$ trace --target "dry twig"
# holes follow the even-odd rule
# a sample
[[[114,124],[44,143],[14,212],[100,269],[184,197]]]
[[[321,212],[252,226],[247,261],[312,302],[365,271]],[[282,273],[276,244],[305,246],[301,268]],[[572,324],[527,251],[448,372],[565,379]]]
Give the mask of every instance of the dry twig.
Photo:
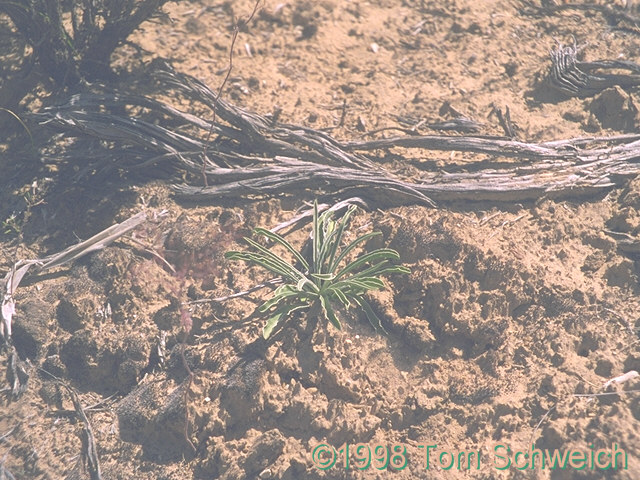
[[[241,28],[249,24],[257,13],[261,0],[257,0],[252,11],[248,18],[237,23],[234,28],[230,44],[229,53],[229,58],[228,67],[223,81],[220,85],[217,94],[217,98],[221,98],[224,89],[227,83],[233,68],[234,47]],[[207,151],[209,146],[209,142],[216,122],[216,110],[214,106],[213,111],[213,117],[204,145],[203,151],[202,174],[205,187],[208,186],[208,182],[206,173],[207,159]]]
[[[76,390],[58,377],[43,369],[38,369],[53,380],[68,392],[71,398],[77,418],[83,423],[82,442],[82,454],[81,458],[84,468],[88,468],[91,480],[102,480],[101,471],[96,441],[91,424],[86,414],[85,408],[83,407]]]

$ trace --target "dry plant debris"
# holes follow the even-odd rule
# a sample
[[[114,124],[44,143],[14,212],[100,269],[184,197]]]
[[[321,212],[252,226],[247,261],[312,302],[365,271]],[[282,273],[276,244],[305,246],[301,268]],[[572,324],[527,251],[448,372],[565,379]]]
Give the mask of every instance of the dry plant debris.
[[[567,95],[585,97],[594,95],[608,88],[619,86],[625,88],[636,87],[640,85],[640,65],[634,62],[617,60],[602,60],[587,62],[581,62],[577,59],[578,47],[574,42],[573,46],[558,45],[551,53],[552,66],[549,75],[549,85]],[[609,70],[630,70],[633,74],[605,73]]]
[[[240,198],[248,196],[270,196],[287,192],[317,192],[317,185],[330,185],[322,190],[337,201],[357,193],[379,207],[411,203],[433,204],[434,200],[443,202],[469,199],[513,202],[546,197],[573,197],[589,195],[612,187],[640,172],[636,158],[640,152],[636,134],[607,137],[589,137],[534,143],[520,142],[499,137],[430,135],[395,137],[366,141],[341,142],[320,131],[306,127],[275,123],[264,117],[233,105],[218,97],[201,82],[188,75],[180,73],[166,66],[153,72],[160,91],[174,90],[215,110],[223,122],[215,125],[154,99],[137,95],[96,93],[76,94],[68,104],[48,108],[33,117],[43,124],[81,138],[95,137],[117,144],[117,148],[127,152],[127,161],[113,166],[120,168],[151,171],[154,164],[165,160],[195,175],[205,172],[207,186],[180,184],[173,187],[178,196],[195,201],[204,202],[222,198]],[[361,153],[397,148],[469,152],[495,157],[495,165],[487,166],[486,160],[478,160],[479,169],[469,162],[457,172],[417,172],[417,178],[407,179],[382,167],[374,156],[365,156]],[[150,110],[150,115],[124,116],[110,111],[126,111],[132,108]],[[164,117],[186,128],[179,131],[152,120]],[[215,134],[216,142],[205,142],[207,136],[192,134],[186,127]],[[200,163],[203,150],[208,152],[204,169]],[[504,165],[503,158],[521,159]],[[98,152],[96,156],[103,159],[108,152]]]
[[[15,313],[15,302],[13,298],[20,283],[31,267],[35,265],[39,272],[71,262],[87,254],[101,250],[120,237],[135,228],[146,220],[146,215],[143,211],[120,223],[110,227],[88,239],[70,247],[58,253],[39,259],[20,260],[14,263],[13,267],[4,277],[2,288],[3,295],[2,302],[2,324],[0,330],[0,336],[5,343],[10,343],[12,328],[12,318]]]

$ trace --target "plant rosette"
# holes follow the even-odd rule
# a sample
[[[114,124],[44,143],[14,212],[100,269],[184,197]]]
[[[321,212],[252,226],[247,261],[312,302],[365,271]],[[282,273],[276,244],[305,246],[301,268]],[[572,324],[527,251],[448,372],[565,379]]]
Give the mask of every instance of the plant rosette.
[[[361,236],[341,249],[343,237],[356,206],[351,206],[339,220],[334,220],[334,212],[329,209],[319,215],[317,202],[314,202],[311,241],[311,258],[307,258],[280,235],[263,228],[254,228],[254,234],[261,236],[285,248],[292,256],[292,261],[288,261],[254,240],[244,237],[252,251],[228,251],[224,257],[231,260],[240,260],[257,265],[280,277],[283,283],[274,291],[273,295],[258,308],[258,312],[268,318],[263,330],[263,335],[266,340],[278,326],[291,317],[294,312],[305,310],[318,313],[340,330],[341,324],[336,313],[336,306],[341,305],[347,309],[354,304],[363,310],[372,326],[379,331],[384,331],[381,321],[365,298],[367,291],[385,288],[381,276],[394,273],[409,273],[409,268],[393,263],[400,260],[398,252],[388,248],[381,248],[364,253],[349,261],[347,257],[360,245],[382,232],[372,232]]]

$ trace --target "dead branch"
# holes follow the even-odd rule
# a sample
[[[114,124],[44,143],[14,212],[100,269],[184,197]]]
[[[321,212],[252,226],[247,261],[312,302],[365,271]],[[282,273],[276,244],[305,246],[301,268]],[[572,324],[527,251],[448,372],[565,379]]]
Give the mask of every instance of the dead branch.
[[[50,373],[43,370],[42,371],[50,376],[62,387],[68,392],[71,398],[77,418],[83,423],[83,429],[81,438],[82,442],[82,455],[81,457],[83,466],[89,470],[90,480],[102,480],[101,470],[95,437],[92,427],[80,400],[77,391],[72,387],[62,380],[56,377]]]
[[[229,56],[228,67],[224,78],[218,89],[217,98],[220,99],[233,69],[234,47],[241,28],[249,24],[257,13],[261,0],[256,0],[252,11],[248,18],[237,23],[234,27],[229,49]],[[214,107],[213,112],[213,118],[204,143],[203,153],[202,174],[205,187],[208,186],[208,182],[205,170],[207,165],[207,151],[209,146],[209,142],[216,123],[216,110]]]
[[[89,470],[91,480],[102,480],[96,441],[91,424],[86,414],[86,410],[83,406],[75,389],[64,381],[51,373],[39,367],[38,370],[54,381],[68,392],[71,398],[74,408],[74,412],[77,417],[83,424],[82,445],[82,454],[81,459],[83,466]],[[106,401],[113,397],[112,396],[96,404],[97,405]]]
[[[95,92],[76,95],[65,105],[48,108],[35,116],[40,122],[64,131],[68,135],[112,141],[119,151],[126,152],[118,168],[149,168],[154,162],[169,161],[176,167],[198,176],[205,171],[208,186],[174,185],[175,194],[184,199],[209,202],[225,198],[246,198],[292,193],[330,196],[333,202],[355,195],[372,202],[372,206],[388,206],[411,203],[433,204],[432,200],[443,202],[461,200],[520,201],[533,200],[543,196],[560,197],[589,195],[617,185],[640,172],[640,135],[578,138],[538,143],[515,141],[503,137],[442,135],[403,136],[365,141],[340,142],[327,134],[307,127],[279,123],[226,102],[195,78],[177,72],[167,65],[152,72],[159,91],[179,93],[216,111],[219,122],[212,124],[152,98],[133,95],[117,95]],[[414,162],[415,173],[403,175],[385,168],[376,160],[375,151],[396,148],[411,149],[421,151],[458,151],[482,155],[480,159],[469,158],[451,165],[448,171],[433,171],[431,162]],[[202,166],[202,153],[207,142],[205,132],[211,130],[217,134],[208,151],[204,171]],[[121,114],[127,109],[132,112],[129,116]]]
[[[348,142],[343,146],[350,151],[358,151],[397,148],[395,147],[447,151],[461,151],[492,155],[503,157],[514,157],[535,159],[552,158],[566,158],[568,154],[557,149],[549,148],[539,144],[527,143],[509,140],[499,137],[461,136],[430,135],[412,136],[396,137],[360,142]]]

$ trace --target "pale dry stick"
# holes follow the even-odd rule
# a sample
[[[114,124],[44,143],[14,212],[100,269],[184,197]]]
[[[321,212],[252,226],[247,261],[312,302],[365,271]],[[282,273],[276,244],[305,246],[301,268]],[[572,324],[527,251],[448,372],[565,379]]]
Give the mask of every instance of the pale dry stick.
[[[640,343],[640,339],[638,340],[634,340],[636,341],[632,342],[626,346],[621,350],[619,351],[622,353],[627,352],[633,347]]]
[[[118,393],[115,393],[89,406],[83,408],[85,412],[107,411],[107,406],[102,406],[118,395]],[[55,413],[59,415],[68,414],[72,414],[76,413],[76,410],[69,410],[63,409],[61,410],[56,410]]]
[[[636,393],[640,393],[640,389],[636,389],[632,390],[625,390],[610,392],[591,393],[579,394],[571,394],[562,398],[565,399],[570,397],[577,398],[585,398],[592,399],[598,397]],[[632,371],[610,380],[604,384],[603,388],[606,388],[613,383],[619,384],[638,376],[637,372]],[[538,423],[534,429],[529,443],[532,444],[535,434],[541,425],[549,416],[553,410],[555,410],[558,404],[562,399],[558,401],[549,409]]]
[[[0,463],[0,480],[16,480],[14,475],[4,466],[4,462],[5,462],[8,455],[8,451],[7,453]]]
[[[604,383],[603,387],[605,389],[614,384],[621,384],[639,376],[640,375],[636,370],[632,370],[613,378]]]
[[[390,216],[402,221],[407,221],[407,218],[404,216],[392,211],[386,212],[378,208],[377,210],[379,213],[385,215],[383,214],[388,213]],[[430,226],[432,221],[431,219],[430,219],[429,218]]]
[[[262,0],[256,0],[253,10],[247,20],[240,21],[235,25],[231,40],[231,43],[229,51],[229,62],[227,71],[225,77],[218,90],[217,95],[217,99],[220,100],[225,86],[229,78],[233,68],[233,51],[241,26],[245,26],[249,24],[254,17]],[[215,123],[216,123],[216,106],[213,106],[213,116],[209,130],[206,137],[203,153],[202,172],[204,186],[207,187],[208,183],[206,172],[208,147]]]
[[[13,111],[6,108],[0,107],[0,111],[3,111],[14,117],[21,125],[26,131],[30,139],[32,145],[34,144],[34,140],[31,132],[27,126],[21,118],[15,113]]]
[[[81,257],[89,253],[103,249],[116,239],[135,228],[147,219],[145,212],[139,212],[128,219],[118,224],[114,225],[95,235],[89,239],[72,246],[57,254],[51,255],[38,261],[43,262],[42,269],[45,269],[65,264]]]
[[[384,149],[384,150],[396,147],[400,147],[412,149],[422,149],[452,151],[465,151],[477,153],[492,154],[514,157],[544,159],[565,159],[572,156],[571,152],[562,152],[557,149],[538,144],[509,140],[499,137],[459,136],[435,135],[422,135],[418,136],[394,137],[358,142],[345,142],[342,147],[347,151],[362,151]]]
[[[633,390],[624,390],[612,392],[591,393],[581,394],[572,394],[571,396],[576,398],[595,397],[627,394],[634,393],[640,393],[640,389],[635,389]]]
[[[340,128],[344,125],[345,120],[347,111],[347,102],[346,97],[343,101],[341,115],[339,122],[337,126]]]
[[[142,248],[147,252],[159,260],[168,268],[169,268],[174,275],[176,274],[176,270],[168,261],[152,248],[147,246],[142,242],[132,237],[126,237],[131,241]]]
[[[506,106],[504,114],[501,109],[495,106],[494,107],[490,115],[490,116],[494,114],[496,115],[502,128],[504,132],[506,137],[512,140],[516,140],[517,136],[514,126],[511,119],[509,106]]]
[[[497,216],[498,216],[503,212],[495,212],[495,213],[488,216],[483,217],[480,221],[479,226],[482,226]]]
[[[640,239],[627,233],[622,232],[618,232],[605,229],[604,233],[611,236],[615,239],[618,249],[623,252],[629,254],[636,254],[640,253]]]
[[[517,217],[513,219],[508,219],[504,221],[501,225],[501,227],[503,227],[507,225],[511,225],[516,223],[525,217],[526,217],[526,214],[522,214]]]
[[[259,165],[254,167],[227,169],[217,168],[208,170],[208,174],[223,183],[206,187],[195,187],[187,185],[174,185],[173,190],[178,195],[196,202],[219,199],[225,196],[246,198],[248,194],[253,193],[262,195],[275,193],[280,194],[287,191],[305,189],[317,190],[318,186],[326,182],[341,193],[370,187],[368,192],[371,196],[384,189],[384,203],[389,202],[392,197],[410,199],[414,202],[436,206],[421,190],[426,188],[422,185],[403,181],[381,170],[373,171],[348,167],[338,167],[302,161],[289,157],[276,156],[270,163],[264,162],[264,166]]]
[[[587,384],[595,388],[599,388],[601,386],[598,384],[596,384],[586,379],[583,375],[579,374],[577,374],[580,379]]]
[[[420,135],[416,131],[418,124],[412,129],[405,128],[393,126],[380,128],[366,132],[361,135],[361,138],[371,137],[379,133],[387,131],[399,131],[404,133],[407,135]],[[420,124],[424,122],[421,120]]]
[[[62,382],[62,386],[68,391],[71,396],[76,413],[84,425],[82,441],[83,449],[83,455],[84,461],[89,470],[91,480],[102,480],[101,470],[99,460],[96,442],[91,425],[79,399],[77,392],[71,387]]]
[[[281,284],[283,280],[281,277],[276,277],[260,284],[256,285],[250,289],[225,296],[205,299],[201,299],[183,303],[182,305],[190,305],[199,304],[220,302],[224,302],[232,299],[237,298],[243,297],[263,288],[275,286]]]
[[[590,144],[591,143],[600,143],[604,142],[612,144],[623,143],[629,143],[640,140],[640,134],[622,134],[608,137],[602,136],[577,137],[566,139],[542,142],[539,145],[552,148],[561,147],[569,149]]]
[[[4,442],[8,436],[10,436],[15,430],[18,426],[19,425],[16,425],[0,436],[0,442]]]
[[[556,408],[558,404],[558,402],[556,402],[545,414],[537,424],[534,428],[530,439],[529,444],[533,444],[533,442],[535,434],[538,430],[542,424]]]
[[[523,214],[511,220],[508,219],[502,222],[497,228],[503,228],[507,225],[513,224],[520,220],[526,216],[526,214]],[[492,238],[496,235],[498,234],[498,230],[494,228],[494,232],[486,239],[490,239]]]
[[[39,368],[37,369],[49,376],[68,392],[71,398],[77,416],[83,424],[82,449],[82,455],[85,465],[88,467],[91,480],[102,480],[101,470],[99,460],[96,442],[92,427],[79,398],[77,391],[72,387],[62,380],[46,370]]]

